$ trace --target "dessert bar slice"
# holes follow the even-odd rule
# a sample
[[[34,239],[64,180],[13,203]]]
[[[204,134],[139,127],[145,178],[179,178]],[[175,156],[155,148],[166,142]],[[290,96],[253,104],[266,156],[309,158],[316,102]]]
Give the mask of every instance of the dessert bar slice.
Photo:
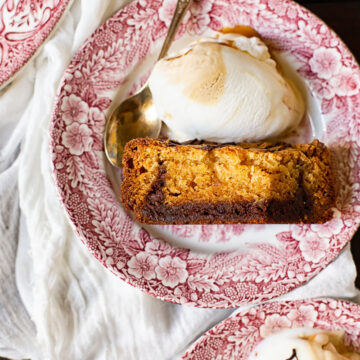
[[[145,138],[137,138],[126,144],[123,158],[124,178],[122,185],[122,202],[126,208],[134,213],[139,222],[150,224],[216,224],[239,223],[323,223],[331,218],[335,199],[329,149],[316,139],[310,144],[292,146],[284,143],[250,143],[214,145],[210,144],[179,144],[168,141]]]

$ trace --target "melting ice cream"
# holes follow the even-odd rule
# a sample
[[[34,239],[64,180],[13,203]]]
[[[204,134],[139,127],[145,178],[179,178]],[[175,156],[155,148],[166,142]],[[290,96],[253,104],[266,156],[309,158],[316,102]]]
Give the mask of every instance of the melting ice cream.
[[[281,75],[265,44],[257,37],[248,37],[237,34],[219,34],[216,38],[202,39],[194,43],[180,53],[172,55],[158,62],[153,70],[149,83],[160,119],[166,123],[169,137],[180,142],[195,139],[222,142],[256,141],[276,137],[297,126],[304,114],[304,103],[298,90]]]

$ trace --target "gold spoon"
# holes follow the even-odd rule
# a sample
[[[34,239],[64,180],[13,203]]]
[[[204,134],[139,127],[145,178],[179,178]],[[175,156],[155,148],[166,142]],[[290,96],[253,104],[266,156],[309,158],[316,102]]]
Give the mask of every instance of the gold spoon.
[[[107,122],[104,135],[104,146],[106,155],[109,161],[116,167],[122,167],[122,159],[124,146],[130,140],[139,137],[151,137],[156,138],[160,134],[161,122],[157,115],[151,92],[146,83],[138,92],[121,103],[112,113]],[[159,60],[165,57],[181,22],[192,0],[178,0],[177,5],[158,59]]]

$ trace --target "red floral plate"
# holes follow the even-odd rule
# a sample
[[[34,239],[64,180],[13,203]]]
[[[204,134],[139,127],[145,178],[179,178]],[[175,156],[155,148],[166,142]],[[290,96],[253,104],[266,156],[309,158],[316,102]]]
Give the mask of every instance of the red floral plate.
[[[0,3],[0,88],[6,85],[20,69],[24,66],[46,39],[72,1],[73,0],[2,0]]]
[[[318,299],[316,300],[304,300],[294,301],[272,302],[253,307],[247,310],[239,312],[217,325],[202,336],[183,356],[182,360],[208,360],[212,359],[241,360],[246,360],[260,341],[271,334],[287,328],[316,328],[326,330],[345,330],[345,341],[355,350],[360,351],[360,307],[353,303],[332,299]]]
[[[227,26],[239,24],[249,25],[256,29],[270,46],[288,76],[296,82],[306,97],[308,114],[297,133],[290,136],[291,141],[308,141],[317,136],[332,149],[337,183],[337,208],[331,221],[322,225],[256,225],[142,226],[131,218],[119,203],[118,198],[120,175],[104,160],[102,136],[106,116],[111,110],[110,105],[113,98],[115,104],[139,88],[146,79],[155,60],[169,23],[175,0],[136,0],[105,22],[85,43],[75,56],[66,71],[59,90],[51,125],[51,145],[53,172],[61,200],[76,232],[95,257],[115,274],[132,285],[162,300],[201,307],[226,308],[267,300],[285,293],[306,282],[337,257],[357,229],[360,219],[360,164],[359,160],[360,106],[359,67],[348,49],[328,27],[304,8],[290,1],[268,0],[204,0],[193,4],[179,34],[175,47],[180,47],[192,40]]]

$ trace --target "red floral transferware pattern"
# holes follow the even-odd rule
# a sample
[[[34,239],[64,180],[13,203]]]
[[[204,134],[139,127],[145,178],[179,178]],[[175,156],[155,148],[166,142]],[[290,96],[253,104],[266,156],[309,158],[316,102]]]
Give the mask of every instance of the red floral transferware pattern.
[[[175,0],[137,0],[109,19],[89,38],[75,56],[67,70],[59,90],[51,126],[51,146],[53,171],[60,198],[78,235],[97,259],[122,279],[153,296],[167,301],[201,307],[226,308],[267,300],[285,293],[307,281],[336,258],[358,228],[360,216],[360,164],[359,160],[360,132],[360,82],[359,67],[348,49],[328,27],[308,11],[295,3],[283,0],[204,0],[193,3],[178,35],[200,36],[204,32],[238,24],[247,24],[255,28],[272,47],[291,56],[298,65],[298,70],[316,98],[322,111],[326,129],[321,138],[332,149],[338,188],[337,209],[332,220],[322,225],[283,225],[271,235],[276,243],[266,241],[253,243],[244,250],[224,253],[206,254],[175,247],[153,236],[130,218],[118,202],[104,170],[102,134],[104,129],[105,115],[117,88],[124,83],[136,66],[158,47],[165,34]],[[190,238],[195,230],[202,241],[217,235],[225,239],[230,234],[245,236],[251,225],[231,226],[220,225],[196,227],[170,227],[174,233]]]
[[[170,233],[182,238],[196,238],[198,242],[208,242],[212,241],[217,243],[221,243],[228,242],[234,236],[238,236],[242,234],[246,228],[246,224],[233,224],[231,225],[211,225],[213,226],[205,225],[164,225],[163,229],[167,230]],[[252,227],[256,228],[256,225]]]
[[[19,69],[26,63],[48,36],[63,14],[65,10],[70,4],[71,0],[4,0],[0,2],[0,87],[4,86]]]
[[[183,356],[182,360],[209,360],[213,359],[246,360],[259,342],[264,338],[283,329],[304,327],[309,328],[316,328],[326,330],[345,330],[345,341],[353,348],[360,352],[360,307],[355,304],[333,299],[319,299],[317,300],[307,300],[276,302],[272,302],[254,307],[248,310],[240,312],[217,325],[201,337]]]

